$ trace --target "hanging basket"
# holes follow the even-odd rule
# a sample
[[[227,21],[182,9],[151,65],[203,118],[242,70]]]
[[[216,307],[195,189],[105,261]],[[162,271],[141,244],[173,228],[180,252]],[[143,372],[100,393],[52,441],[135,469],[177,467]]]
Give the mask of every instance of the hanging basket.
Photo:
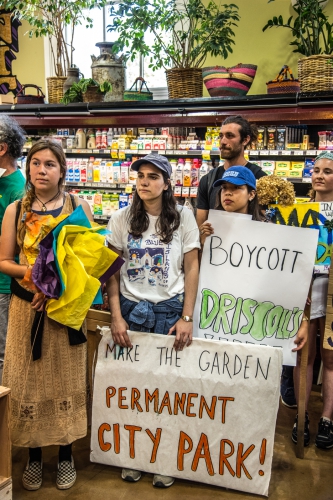
[[[47,79],[48,97],[48,101],[51,105],[52,104],[60,103],[61,99],[63,98],[64,92],[63,86],[68,77],[65,76],[63,77],[48,77]]]
[[[203,92],[202,71],[200,68],[173,68],[165,71],[166,73],[168,88],[169,99],[186,98],[197,98],[202,97]]]
[[[298,77],[300,84],[300,89],[301,93],[310,93],[324,91],[333,91],[333,55],[314,55],[298,60]]]
[[[86,91],[83,95],[83,102],[102,102],[104,99],[104,94],[100,93],[99,91],[99,87],[97,86],[88,86]]]

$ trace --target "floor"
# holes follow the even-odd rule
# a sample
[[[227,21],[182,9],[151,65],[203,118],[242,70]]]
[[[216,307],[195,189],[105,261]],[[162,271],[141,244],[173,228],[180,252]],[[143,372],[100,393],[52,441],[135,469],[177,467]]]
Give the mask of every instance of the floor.
[[[154,499],[169,500],[179,498],[183,500],[220,500],[233,500],[258,499],[263,497],[193,482],[177,480],[170,489],[157,489],[152,487],[152,475],[144,474],[141,480],[136,484],[123,482],[120,477],[120,469],[89,462],[89,435],[87,437],[77,442],[73,448],[78,477],[76,484],[70,490],[62,491],[57,490],[55,486],[55,471],[57,460],[57,447],[49,447],[43,451],[44,461],[43,484],[39,491],[31,492],[23,489],[21,481],[22,472],[27,461],[27,450],[21,448],[13,447],[13,500],[33,500],[37,499],[58,500],[62,498],[86,500],[149,500]],[[326,451],[315,448],[314,439],[322,405],[318,386],[314,386],[311,397],[310,425],[311,435],[311,444],[305,451],[304,460],[295,458],[295,448],[290,437],[296,411],[280,405],[277,422],[274,451],[272,474],[269,491],[269,500],[333,500],[333,449]]]

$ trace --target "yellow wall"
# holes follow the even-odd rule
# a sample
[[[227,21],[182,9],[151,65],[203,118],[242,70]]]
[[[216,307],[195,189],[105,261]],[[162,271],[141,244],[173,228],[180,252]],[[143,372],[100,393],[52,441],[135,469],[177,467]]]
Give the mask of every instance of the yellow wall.
[[[234,3],[239,6],[240,21],[235,29],[235,41],[234,52],[226,60],[207,58],[206,66],[218,64],[232,66],[238,63],[249,63],[258,65],[257,73],[251,88],[249,94],[266,94],[266,82],[276,77],[281,68],[285,64],[289,65],[295,77],[297,76],[297,61],[300,55],[292,53],[293,47],[288,46],[292,38],[288,29],[282,28],[272,28],[262,33],[262,27],[275,15],[281,15],[287,20],[294,12],[291,5],[291,0],[276,0],[270,4],[267,0],[223,0],[222,3]],[[17,74],[20,83],[35,83],[44,89],[44,44],[42,39],[29,39],[28,35],[23,34],[28,30],[25,22],[19,29],[19,51],[16,61],[13,61],[13,74]],[[330,16],[330,21],[333,22],[333,0],[329,1],[324,11]],[[203,95],[208,95],[206,88]]]
[[[21,84],[34,84],[40,86],[46,94],[45,81],[44,58],[44,44],[43,40],[34,38],[30,39],[28,34],[24,34],[28,31],[29,24],[23,20],[22,25],[18,28],[19,44],[19,52],[15,54],[17,59],[12,62],[12,72]],[[35,93],[34,89],[29,89],[26,93]]]
[[[295,77],[297,76],[297,61],[302,55],[293,53],[294,47],[288,45],[292,38],[287,28],[271,28],[262,33],[262,29],[266,22],[275,15],[282,15],[285,21],[295,12],[292,7],[291,0],[276,0],[270,4],[267,0],[234,0],[230,2],[226,0],[221,3],[235,3],[239,8],[241,18],[235,31],[235,45],[232,53],[226,60],[220,59],[207,58],[206,66],[220,64],[228,67],[241,63],[254,64],[258,66],[257,73],[250,90],[248,94],[266,94],[266,82],[276,77],[283,65],[287,64],[291,69]],[[330,0],[324,11],[330,16],[330,22],[333,22],[333,1]],[[203,95],[208,95],[206,88]]]

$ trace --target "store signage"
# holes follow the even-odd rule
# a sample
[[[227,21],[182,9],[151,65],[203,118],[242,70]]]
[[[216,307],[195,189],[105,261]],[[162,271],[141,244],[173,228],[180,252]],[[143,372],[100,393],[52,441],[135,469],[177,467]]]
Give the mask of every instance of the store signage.
[[[242,219],[238,214],[230,214],[222,211],[210,210],[208,219],[214,229],[214,234],[206,239],[203,251],[194,319],[198,337],[232,343],[262,344],[283,348],[283,364],[296,365],[296,353],[292,351],[301,320],[311,280],[318,238],[318,230],[283,226]]]
[[[14,74],[12,74],[12,61],[16,59],[14,52],[18,53],[18,28],[22,23],[16,18],[12,18],[12,13],[4,9],[0,9],[0,27],[1,25],[0,34],[0,94],[7,94],[10,90],[16,95],[21,88],[21,85]]]
[[[282,365],[282,350],[275,348],[242,344],[223,343],[194,339],[192,345],[177,353],[173,348],[174,337],[144,333],[129,332],[133,348],[122,348],[114,345],[109,327],[103,328],[94,380],[93,408],[91,438],[91,461],[100,463],[166,475],[267,496],[271,472],[275,427],[279,401],[280,376]]]

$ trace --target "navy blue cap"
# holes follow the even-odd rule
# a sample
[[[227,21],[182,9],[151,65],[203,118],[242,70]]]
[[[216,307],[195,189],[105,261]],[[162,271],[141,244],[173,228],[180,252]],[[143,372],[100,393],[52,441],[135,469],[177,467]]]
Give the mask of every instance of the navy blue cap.
[[[142,158],[135,161],[131,164],[131,169],[137,171],[138,171],[140,166],[143,164],[147,163],[151,163],[164,172],[168,175],[168,178],[170,178],[172,171],[172,167],[167,158],[161,155],[155,153],[151,153]]]
[[[214,188],[221,185],[222,183],[227,182],[237,185],[246,185],[250,187],[256,191],[256,179],[252,172],[249,168],[241,166],[234,166],[227,169],[224,173],[221,179],[216,181],[213,186]]]

